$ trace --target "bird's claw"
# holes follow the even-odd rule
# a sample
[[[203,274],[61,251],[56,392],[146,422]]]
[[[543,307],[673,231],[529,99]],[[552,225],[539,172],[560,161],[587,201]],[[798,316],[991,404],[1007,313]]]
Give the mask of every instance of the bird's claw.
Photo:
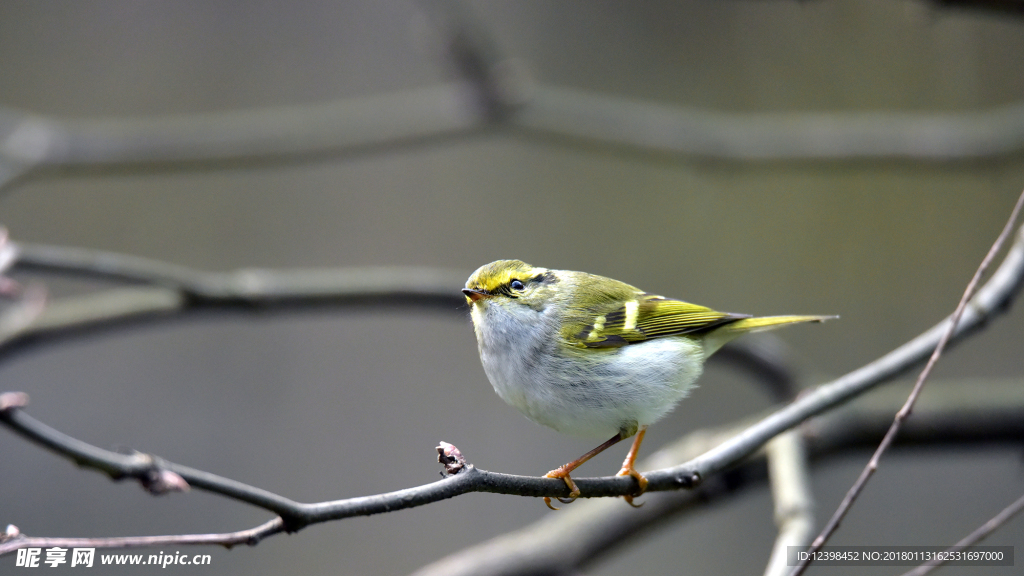
[[[620,476],[632,476],[637,482],[639,487],[638,491],[631,495],[627,495],[623,496],[624,500],[631,506],[635,508],[641,507],[644,503],[634,504],[633,499],[641,495],[646,491],[648,484],[648,480],[633,467],[629,466],[630,467],[624,467],[615,475]]]
[[[624,500],[631,506],[635,508],[640,508],[645,504],[643,503],[636,504],[632,501],[634,500],[634,496],[630,495],[625,495],[627,496],[623,496]]]
[[[564,504],[569,504],[575,501],[580,496],[580,491],[568,474],[560,469],[556,469],[547,473],[544,477],[551,478],[558,478],[563,480],[570,490],[569,497],[556,497],[558,501]],[[550,497],[544,497],[545,504],[552,510],[559,510],[559,508],[552,505]]]

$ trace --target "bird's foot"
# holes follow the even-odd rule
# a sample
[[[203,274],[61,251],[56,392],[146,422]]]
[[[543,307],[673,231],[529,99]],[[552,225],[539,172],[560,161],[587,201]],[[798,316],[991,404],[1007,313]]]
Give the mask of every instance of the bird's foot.
[[[570,490],[568,498],[557,497],[558,501],[564,504],[569,504],[576,500],[580,495],[580,491],[570,477],[569,472],[564,469],[564,466],[544,474],[548,478],[559,478],[563,480]],[[544,497],[545,504],[552,510],[558,510],[559,508],[552,505],[550,497]]]
[[[648,484],[648,480],[631,465],[629,467],[625,466],[615,475],[620,476],[630,476],[636,479],[640,489],[635,493],[631,495],[625,495],[623,497],[627,503],[635,508],[640,508],[643,504],[634,504],[633,500],[644,493]]]

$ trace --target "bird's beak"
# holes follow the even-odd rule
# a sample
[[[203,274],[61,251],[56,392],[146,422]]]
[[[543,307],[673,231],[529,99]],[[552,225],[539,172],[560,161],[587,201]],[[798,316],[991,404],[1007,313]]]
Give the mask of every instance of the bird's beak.
[[[485,298],[490,297],[490,294],[480,289],[475,289],[465,288],[461,290],[465,296],[472,302]]]

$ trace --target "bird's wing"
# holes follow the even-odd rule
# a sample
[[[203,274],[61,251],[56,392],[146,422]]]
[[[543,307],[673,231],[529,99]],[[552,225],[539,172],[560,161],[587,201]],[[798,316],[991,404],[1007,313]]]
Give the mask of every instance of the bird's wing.
[[[660,296],[637,292],[628,298],[605,301],[577,315],[567,323],[562,337],[571,345],[584,348],[601,348],[618,347],[663,337],[697,333],[745,318],[750,316],[719,312],[706,307]]]

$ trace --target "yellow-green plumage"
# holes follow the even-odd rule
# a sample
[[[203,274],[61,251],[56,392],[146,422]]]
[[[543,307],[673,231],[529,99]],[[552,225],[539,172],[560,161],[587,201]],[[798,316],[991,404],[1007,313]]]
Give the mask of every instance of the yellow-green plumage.
[[[754,317],[744,318],[717,328],[706,335],[703,340],[705,352],[705,357],[709,356],[725,344],[734,339],[745,334],[770,330],[791,324],[813,322],[822,322],[826,320],[838,318],[837,316],[819,315],[788,315],[784,316]]]
[[[585,348],[613,348],[669,336],[700,335],[705,344],[705,357],[709,356],[727,342],[746,333],[768,330],[794,323],[819,322],[834,317],[830,316],[791,316],[753,317],[749,315],[719,312],[707,307],[657,295],[648,294],[623,282],[590,274],[575,272],[570,275],[576,282],[574,292],[585,291],[590,298],[589,304],[579,309],[569,308],[563,315],[560,334],[567,344]]]
[[[500,260],[479,268],[468,280],[464,291],[470,304],[482,362],[490,380],[501,397],[535,421],[568,433],[599,435],[614,430],[630,431],[658,420],[687,394],[702,370],[704,360],[730,340],[749,332],[768,330],[790,324],[826,320],[828,316],[781,316],[754,318],[748,315],[719,312],[707,307],[647,293],[631,285],[605,277],[581,272],[540,268],[515,260]]]
[[[499,396],[534,421],[569,434],[614,436],[596,449],[546,475],[566,481],[571,499],[580,493],[568,474],[595,454],[622,439],[636,435],[633,446],[619,474],[636,477],[641,492],[647,483],[632,465],[647,426],[662,418],[688,393],[701,373],[705,359],[726,343],[743,334],[796,323],[822,321],[829,316],[780,316],[756,318],[746,315],[719,312],[706,307],[646,293],[621,281],[582,272],[538,268],[517,260],[500,260],[481,267],[469,279],[463,292],[470,307],[483,368]]]

